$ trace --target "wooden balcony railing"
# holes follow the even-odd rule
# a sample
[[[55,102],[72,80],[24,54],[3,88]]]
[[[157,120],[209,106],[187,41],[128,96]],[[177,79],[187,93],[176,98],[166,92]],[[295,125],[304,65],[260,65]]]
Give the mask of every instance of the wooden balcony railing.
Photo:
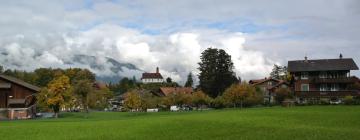
[[[314,77],[316,78],[312,78],[311,81],[313,83],[352,83],[356,82],[357,79],[353,77],[349,77],[333,78],[324,78]]]
[[[360,91],[350,90],[343,90],[339,91],[295,91],[295,95],[297,96],[304,97],[336,97],[353,96],[360,96]]]

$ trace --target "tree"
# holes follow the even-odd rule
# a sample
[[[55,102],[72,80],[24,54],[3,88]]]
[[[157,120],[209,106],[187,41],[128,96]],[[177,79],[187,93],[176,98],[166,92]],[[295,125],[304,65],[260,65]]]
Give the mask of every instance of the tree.
[[[152,108],[154,108],[158,107],[160,102],[160,98],[155,96],[149,92],[145,92],[141,97],[141,108],[144,110]]]
[[[80,69],[82,70],[78,71],[73,79],[75,80],[73,81],[86,80],[87,80],[91,82],[95,82],[95,74],[90,71],[91,70],[85,69]]]
[[[88,113],[88,95],[94,90],[92,86],[94,84],[87,80],[80,80],[78,81],[77,81],[74,87],[74,94],[78,96],[80,100],[82,105],[83,105],[84,110]]]
[[[275,64],[273,67],[271,74],[270,72],[270,77],[273,79],[284,80],[288,81],[290,76],[288,72],[287,71],[287,67],[285,66],[280,66]]]
[[[162,98],[162,104],[168,107],[172,106],[173,105],[182,106],[186,105],[190,105],[192,101],[191,95],[184,93],[172,93]]]
[[[211,99],[210,97],[205,94],[205,93],[200,90],[195,92],[192,95],[192,102],[197,108],[201,108],[201,106],[206,105],[208,105],[210,103]]]
[[[52,109],[55,114],[55,117],[58,118],[58,114],[61,106],[71,97],[71,87],[70,82],[68,77],[63,75],[57,78],[56,78],[49,83],[45,89],[44,87],[40,93],[39,92],[38,98],[40,102],[42,102]]]
[[[0,65],[0,73],[1,75],[4,71],[4,67]]]
[[[105,86],[106,87],[101,87],[98,89],[94,89],[88,96],[88,98],[87,103],[89,108],[102,110],[103,109],[107,107],[108,107],[108,99],[112,98],[113,97],[113,93],[109,88]]]
[[[281,87],[275,90],[275,99],[277,102],[277,103],[281,104],[284,100],[288,98],[292,98],[291,91],[289,88]]]
[[[243,106],[243,104],[247,96],[249,96],[248,92],[246,91],[247,85],[245,85],[245,83],[240,84],[242,85],[236,84],[231,85],[228,89],[226,89],[223,95],[225,100],[228,104],[232,104],[234,108],[238,106],[240,104],[241,109]]]
[[[167,77],[166,80],[167,83],[172,83],[172,79],[169,77]]]
[[[48,83],[54,79],[54,75],[53,72],[51,68],[39,68],[34,71],[37,77],[35,81],[36,85],[40,87],[45,87]]]
[[[237,107],[240,105],[241,109],[244,106],[249,106],[259,104],[261,103],[263,98],[262,99],[261,93],[258,92],[255,87],[252,86],[244,82],[240,84],[234,84],[227,89],[224,93],[223,96],[226,103],[233,106],[233,107]]]
[[[200,72],[199,77],[199,88],[209,95],[210,96],[214,98],[218,96],[228,87],[232,84],[237,82],[237,79],[234,72],[233,71],[234,68],[233,63],[231,60],[231,56],[229,55],[223,50],[221,49],[209,48],[203,52],[202,53],[201,57],[201,61],[199,64],[199,68]]]
[[[190,72],[187,77],[187,80],[184,86],[185,87],[192,87],[193,85],[193,80],[192,73]]]
[[[126,93],[125,94],[124,106],[128,109],[132,111],[139,111],[139,110],[141,107],[141,101],[140,94],[136,92],[138,91],[133,90],[131,91],[130,91]]]
[[[211,105],[212,107],[217,108],[217,109],[226,107],[226,102],[223,96],[220,96],[216,97],[216,98],[212,100]]]
[[[114,92],[116,94],[122,94],[127,92],[131,90],[136,88],[137,86],[137,85],[136,81],[130,79],[126,77],[124,78],[123,78],[116,84],[109,84],[109,86],[110,90]]]

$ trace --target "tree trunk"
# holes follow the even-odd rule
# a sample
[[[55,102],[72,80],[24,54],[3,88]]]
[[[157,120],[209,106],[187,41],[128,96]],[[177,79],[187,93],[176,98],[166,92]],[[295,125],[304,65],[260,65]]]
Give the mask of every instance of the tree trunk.
[[[58,118],[59,111],[60,109],[60,105],[55,105],[54,107],[53,105],[54,117],[57,118]]]

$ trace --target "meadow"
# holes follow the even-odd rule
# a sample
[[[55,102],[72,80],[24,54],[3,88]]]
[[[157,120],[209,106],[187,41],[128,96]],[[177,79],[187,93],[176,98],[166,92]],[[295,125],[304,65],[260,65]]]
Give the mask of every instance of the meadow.
[[[140,113],[118,112],[92,112],[88,114],[82,113],[62,113],[61,118],[57,119],[20,120],[12,121],[0,121],[0,140],[25,140],[29,139],[40,140],[89,140],[93,139],[116,140],[130,140],[134,139],[145,140],[189,140],[193,139],[200,140],[207,140],[212,139],[217,140],[230,139],[234,140],[249,139],[255,139],[298,140],[315,140],[327,139],[356,140],[360,139],[360,106],[305,106],[301,107],[284,108],[282,107],[258,108],[236,109],[211,110],[207,111],[177,112]]]

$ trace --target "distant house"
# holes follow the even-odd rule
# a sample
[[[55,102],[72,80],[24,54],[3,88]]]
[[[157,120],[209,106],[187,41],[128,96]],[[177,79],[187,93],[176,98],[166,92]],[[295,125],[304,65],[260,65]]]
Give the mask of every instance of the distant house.
[[[40,90],[40,88],[13,77],[8,76],[4,75],[0,75],[0,111],[5,112],[5,116],[9,119],[20,119],[31,118],[35,116],[36,110],[36,100],[35,96]]]
[[[193,93],[193,89],[190,87],[160,87],[160,96],[167,96],[171,94],[191,94]]]
[[[269,78],[265,78],[263,79],[251,80],[250,79],[249,84],[259,88],[263,91],[264,101],[265,102],[271,103],[275,102],[275,101],[274,97],[276,96],[275,91],[277,89],[281,87],[285,88],[289,88],[290,87],[288,83],[282,80],[280,80]]]
[[[298,102],[319,102],[321,98],[321,100],[340,100],[344,97],[349,95],[352,96],[360,96],[359,91],[349,90],[348,87],[359,80],[355,77],[351,76],[351,70],[358,70],[358,67],[352,58],[342,58],[342,54],[338,59],[328,59],[308,60],[306,56],[304,60],[297,60],[288,62],[288,70],[292,76],[294,80],[294,91]]]
[[[159,69],[157,66],[156,71],[155,73],[143,73],[141,79],[142,83],[160,83],[164,82],[164,80],[161,74],[160,72],[159,74]]]

